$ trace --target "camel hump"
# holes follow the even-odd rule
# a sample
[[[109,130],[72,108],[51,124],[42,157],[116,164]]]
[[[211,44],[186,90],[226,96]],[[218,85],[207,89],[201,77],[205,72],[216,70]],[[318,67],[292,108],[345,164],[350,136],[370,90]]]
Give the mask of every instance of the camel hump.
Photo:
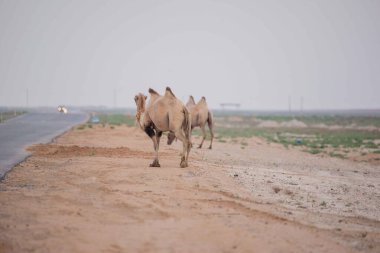
[[[170,87],[166,87],[165,96],[170,97],[174,97],[175,98],[176,97],[172,91]]]
[[[202,97],[197,104],[205,104],[206,103],[206,99],[203,95]]]
[[[151,88],[149,88],[148,92],[151,94],[159,95],[160,94]]]
[[[196,104],[192,95],[191,96],[190,94],[189,99],[186,105],[187,106],[195,105]]]

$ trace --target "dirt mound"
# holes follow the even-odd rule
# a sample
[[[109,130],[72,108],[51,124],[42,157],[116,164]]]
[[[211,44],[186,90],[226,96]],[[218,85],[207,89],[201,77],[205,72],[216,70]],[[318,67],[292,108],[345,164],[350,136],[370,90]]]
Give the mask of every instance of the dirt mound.
[[[53,157],[62,157],[85,156],[108,157],[116,157],[120,158],[135,157],[152,157],[152,152],[147,152],[132,150],[126,147],[107,148],[103,147],[76,146],[78,145],[67,146],[52,144],[38,144],[30,147],[27,150],[32,152],[36,155],[40,156]],[[166,153],[160,153],[160,155],[167,155]]]

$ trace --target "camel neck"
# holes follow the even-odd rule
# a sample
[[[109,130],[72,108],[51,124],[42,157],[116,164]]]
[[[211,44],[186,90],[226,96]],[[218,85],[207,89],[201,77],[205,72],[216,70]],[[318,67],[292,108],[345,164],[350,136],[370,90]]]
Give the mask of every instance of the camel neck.
[[[140,127],[143,129],[142,123],[144,119],[145,106],[141,106],[143,107],[137,108],[136,117],[136,119]]]

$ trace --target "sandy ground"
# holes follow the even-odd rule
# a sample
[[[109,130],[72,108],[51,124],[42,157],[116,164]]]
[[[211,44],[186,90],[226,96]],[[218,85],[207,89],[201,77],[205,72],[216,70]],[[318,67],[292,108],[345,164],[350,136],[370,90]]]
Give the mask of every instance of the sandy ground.
[[[75,129],[58,138],[52,143],[30,147],[34,154],[13,169],[0,184],[0,252],[380,252],[380,166],[366,163],[318,156],[272,144],[256,138],[244,140],[244,145],[237,140],[226,143],[215,142],[213,150],[193,148],[190,155],[190,167],[183,169],[179,168],[181,142],[167,147],[165,137],[161,143],[160,158],[161,168],[149,168],[148,164],[153,160],[152,141],[139,129],[122,126],[113,128],[98,126],[81,130]]]

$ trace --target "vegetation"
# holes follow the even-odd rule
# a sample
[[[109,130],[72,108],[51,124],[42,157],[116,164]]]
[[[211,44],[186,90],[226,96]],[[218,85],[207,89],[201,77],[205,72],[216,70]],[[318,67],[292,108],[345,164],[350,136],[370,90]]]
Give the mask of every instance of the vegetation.
[[[99,118],[99,124],[106,125],[106,124],[119,126],[124,124],[130,126],[134,126],[135,124],[135,117],[131,115],[128,115],[120,113],[100,113],[95,115]],[[89,122],[91,125],[91,118]]]
[[[380,148],[380,117],[370,116],[312,116],[292,117],[284,115],[255,116],[241,115],[243,116],[225,115],[215,116],[216,128],[216,137],[219,142],[226,142],[226,139],[247,138],[257,136],[265,139],[269,142],[273,142],[282,144],[286,147],[291,146],[301,146],[303,150],[312,154],[318,154],[323,153],[335,157],[345,158],[350,151],[354,150],[358,150],[362,153],[366,153],[380,154]],[[295,120],[302,123],[304,127],[291,127],[280,122],[290,122]],[[261,127],[260,123],[269,121],[276,124],[274,127]],[[247,146],[246,141],[241,141],[241,146]],[[200,131],[194,131],[193,134],[200,135]]]
[[[298,116],[294,116],[296,117],[285,115],[261,115],[256,117],[257,119],[262,120],[270,120],[278,122],[282,122],[289,121],[293,119],[304,122],[306,125],[324,124],[328,126],[332,126],[336,125],[341,126],[347,126],[351,125],[362,126],[373,126],[380,127],[380,117],[372,116],[355,116],[333,115],[320,115]]]
[[[83,124],[77,127],[78,130],[82,130],[86,128],[87,126],[87,124]]]
[[[357,147],[364,147],[374,149],[380,148],[380,144],[375,144],[375,140],[380,138],[380,132],[376,131],[352,130],[332,130],[313,128],[257,128],[253,127],[241,128],[237,127],[233,128],[218,127],[217,130],[218,135],[225,137],[234,138],[239,137],[248,138],[254,136],[262,137],[272,142],[276,142],[289,145],[299,145],[306,146],[311,148],[340,147],[354,148]]]

